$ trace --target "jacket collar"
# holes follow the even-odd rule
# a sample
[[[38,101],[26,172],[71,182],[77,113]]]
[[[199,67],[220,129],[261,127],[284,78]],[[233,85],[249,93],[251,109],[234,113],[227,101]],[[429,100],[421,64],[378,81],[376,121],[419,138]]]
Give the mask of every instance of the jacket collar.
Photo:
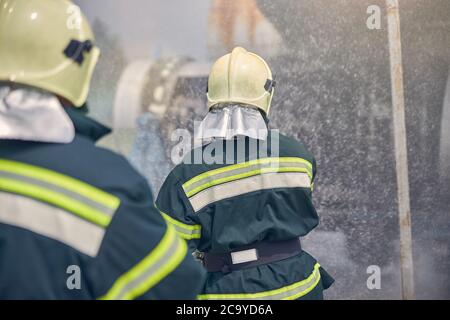
[[[91,118],[86,115],[88,109],[85,107],[78,109],[73,107],[69,107],[64,109],[69,116],[73,123],[75,128],[76,133],[87,137],[95,142],[106,135],[111,133],[111,129],[105,126]]]

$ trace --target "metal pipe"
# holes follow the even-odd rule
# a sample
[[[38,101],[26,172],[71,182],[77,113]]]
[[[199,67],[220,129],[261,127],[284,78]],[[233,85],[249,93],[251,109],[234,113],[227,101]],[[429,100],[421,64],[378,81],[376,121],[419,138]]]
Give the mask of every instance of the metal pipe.
[[[390,59],[393,118],[395,149],[397,188],[399,218],[400,234],[400,254],[402,289],[402,295],[403,299],[414,299],[414,281],[413,268],[412,245],[411,219],[408,168],[406,127],[405,120],[405,108],[403,78],[402,57],[399,7],[398,0],[386,0],[387,10]]]

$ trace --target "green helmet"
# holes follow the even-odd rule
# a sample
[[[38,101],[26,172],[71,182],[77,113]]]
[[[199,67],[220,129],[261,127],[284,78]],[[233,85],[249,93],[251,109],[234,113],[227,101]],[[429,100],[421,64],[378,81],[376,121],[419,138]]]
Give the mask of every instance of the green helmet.
[[[240,103],[254,106],[262,110],[268,115],[273,95],[275,82],[270,69],[266,62],[259,56],[240,47],[236,47],[231,53],[223,56],[215,62],[210,73],[208,81],[208,91],[207,96],[209,108],[221,103]]]
[[[66,0],[0,0],[0,81],[6,81],[24,84],[47,90],[68,100],[75,106],[80,107],[85,103],[89,89],[91,77],[100,53],[99,49],[93,45],[94,39],[90,26],[78,7],[71,2]]]

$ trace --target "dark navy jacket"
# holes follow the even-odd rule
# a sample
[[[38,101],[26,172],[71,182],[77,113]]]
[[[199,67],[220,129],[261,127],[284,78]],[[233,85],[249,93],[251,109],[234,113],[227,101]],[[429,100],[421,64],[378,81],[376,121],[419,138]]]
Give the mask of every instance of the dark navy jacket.
[[[156,204],[167,220],[176,226],[177,230],[182,236],[190,241],[190,247],[202,252],[227,253],[261,242],[271,242],[288,240],[304,236],[318,225],[319,218],[312,202],[312,194],[313,184],[316,173],[316,162],[313,156],[304,145],[275,131],[270,131],[266,141],[259,141],[245,136],[232,140],[216,140],[188,153],[181,164],[174,168],[165,181],[159,193]],[[304,251],[299,255],[267,264],[242,269],[230,272],[209,272],[201,299],[321,299],[323,290],[328,288],[334,280],[311,255]]]
[[[175,235],[174,228],[168,226],[154,206],[151,191],[146,181],[129,164],[126,159],[110,151],[95,146],[96,140],[108,133],[108,129],[74,109],[67,111],[75,126],[76,136],[72,143],[66,144],[43,143],[13,140],[0,140],[0,299],[193,299],[200,292],[204,278],[204,271],[187,251],[185,242]]]

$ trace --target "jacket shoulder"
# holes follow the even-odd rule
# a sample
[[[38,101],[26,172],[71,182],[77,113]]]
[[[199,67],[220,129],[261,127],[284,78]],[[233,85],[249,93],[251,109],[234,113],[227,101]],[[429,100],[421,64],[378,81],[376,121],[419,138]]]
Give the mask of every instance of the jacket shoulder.
[[[314,157],[307,147],[304,143],[300,142],[293,138],[279,133],[279,152],[280,156],[291,157],[300,157],[311,162],[314,162]]]
[[[120,198],[136,201],[143,199],[148,199],[149,195],[152,199],[152,193],[146,180],[131,164],[124,156],[105,148],[97,146],[91,143],[83,143],[83,141],[76,141],[72,147],[74,151],[81,150],[81,154],[88,158],[89,163],[85,163],[79,170],[80,179],[87,179],[87,182],[112,193],[116,193]],[[78,164],[72,163],[71,165],[76,168]]]
[[[109,150],[98,147],[90,140],[82,136],[77,135],[72,143],[66,144],[61,144],[41,143],[22,141],[1,141],[0,144],[6,144],[7,148],[0,148],[0,158],[4,158],[15,161],[21,162],[50,170],[76,179],[115,195],[124,200],[137,201],[141,199],[147,199],[151,192],[147,182],[132,166],[125,157]]]

